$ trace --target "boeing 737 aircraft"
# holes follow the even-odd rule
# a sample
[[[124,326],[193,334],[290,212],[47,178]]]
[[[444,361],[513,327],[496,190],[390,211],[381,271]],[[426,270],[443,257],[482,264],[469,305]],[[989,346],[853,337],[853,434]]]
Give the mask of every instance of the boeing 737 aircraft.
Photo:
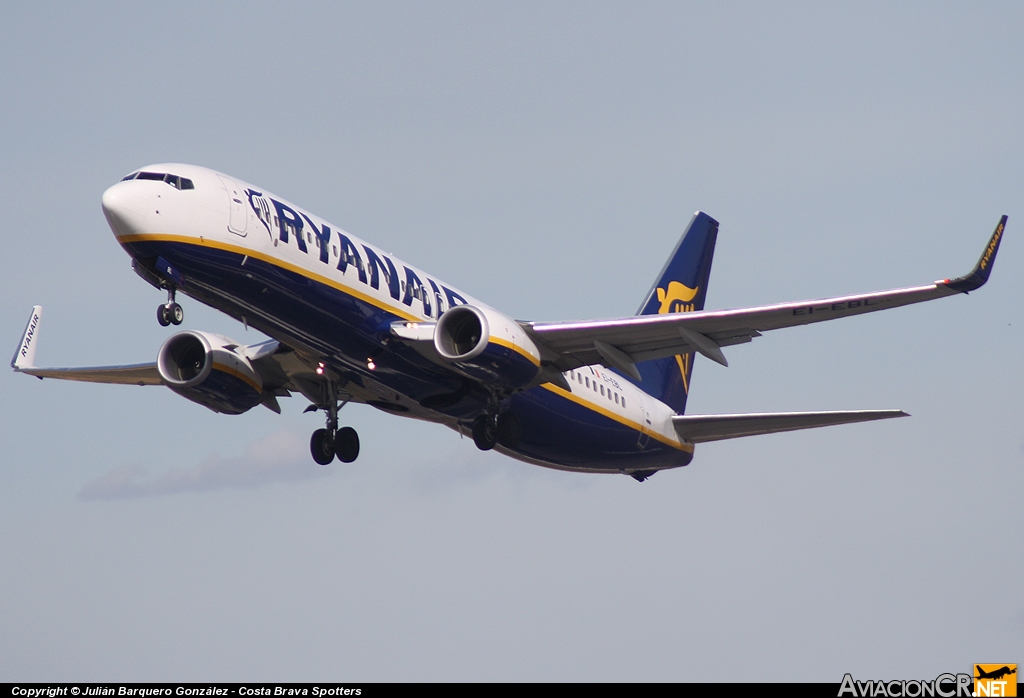
[[[175,296],[179,291],[265,333],[273,340],[246,346],[226,337],[190,329],[170,335],[152,363],[92,368],[41,368],[34,365],[42,307],[35,306],[11,367],[32,376],[104,383],[162,385],[218,413],[240,414],[260,404],[279,413],[278,398],[298,392],[326,414],[326,426],[313,432],[310,451],[318,464],[355,461],[361,447],[356,431],[338,424],[338,410],[350,403],[364,403],[393,414],[436,422],[470,435],[481,450],[493,449],[530,463],[564,470],[629,474],[640,482],[659,470],[689,465],[697,442],[904,416],[900,410],[708,415],[684,415],[695,355],[728,365],[721,347],[748,342],[765,331],[862,314],[976,290],[988,280],[1007,220],[1003,215],[973,272],[963,277],[910,288],[736,310],[703,310],[719,223],[702,212],[696,213],[635,316],[592,321],[530,322],[516,320],[273,194],[210,169],[182,164],[159,164],[132,173],[103,193],[102,207],[110,227],[140,277],[168,294],[157,314],[160,325],[181,325],[184,313]]]

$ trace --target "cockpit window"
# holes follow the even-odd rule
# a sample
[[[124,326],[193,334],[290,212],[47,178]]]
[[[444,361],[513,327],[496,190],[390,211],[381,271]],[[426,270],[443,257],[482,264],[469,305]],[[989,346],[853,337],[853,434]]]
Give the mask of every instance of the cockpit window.
[[[121,181],[126,181],[132,179],[159,181],[163,181],[178,189],[185,190],[191,190],[195,188],[192,180],[175,175],[166,173],[139,172],[128,176]]]

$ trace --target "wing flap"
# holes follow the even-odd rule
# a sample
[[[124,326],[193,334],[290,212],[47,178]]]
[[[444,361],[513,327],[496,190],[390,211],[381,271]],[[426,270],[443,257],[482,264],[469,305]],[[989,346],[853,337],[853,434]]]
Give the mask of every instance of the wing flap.
[[[906,412],[899,410],[864,410],[854,411],[792,412],[712,415],[681,415],[672,417],[673,426],[681,438],[692,443],[698,443],[765,434],[909,416]]]

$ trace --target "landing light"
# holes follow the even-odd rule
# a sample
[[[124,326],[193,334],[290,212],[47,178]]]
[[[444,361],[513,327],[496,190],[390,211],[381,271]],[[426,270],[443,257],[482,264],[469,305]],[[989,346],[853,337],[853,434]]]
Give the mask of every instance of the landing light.
[[[324,371],[324,366],[325,366],[323,362],[318,362],[318,366],[316,369],[316,373],[319,375],[323,375]]]
[[[376,366],[376,365],[372,358],[368,358],[367,361],[367,367],[370,371],[375,370]]]

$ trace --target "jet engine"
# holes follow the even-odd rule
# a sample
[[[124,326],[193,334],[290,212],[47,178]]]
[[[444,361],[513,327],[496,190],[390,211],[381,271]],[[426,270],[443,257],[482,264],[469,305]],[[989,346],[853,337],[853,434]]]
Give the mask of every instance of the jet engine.
[[[262,380],[246,357],[238,353],[239,345],[226,337],[197,331],[185,331],[170,336],[162,346],[157,357],[157,368],[166,385],[175,392],[218,413],[241,414],[261,403],[262,395]]]
[[[446,311],[437,322],[434,333],[434,346],[438,354],[464,375],[479,380],[498,384],[511,389],[521,388],[533,382],[540,372],[540,351],[516,321],[490,308],[481,308],[471,305],[457,305]]]

